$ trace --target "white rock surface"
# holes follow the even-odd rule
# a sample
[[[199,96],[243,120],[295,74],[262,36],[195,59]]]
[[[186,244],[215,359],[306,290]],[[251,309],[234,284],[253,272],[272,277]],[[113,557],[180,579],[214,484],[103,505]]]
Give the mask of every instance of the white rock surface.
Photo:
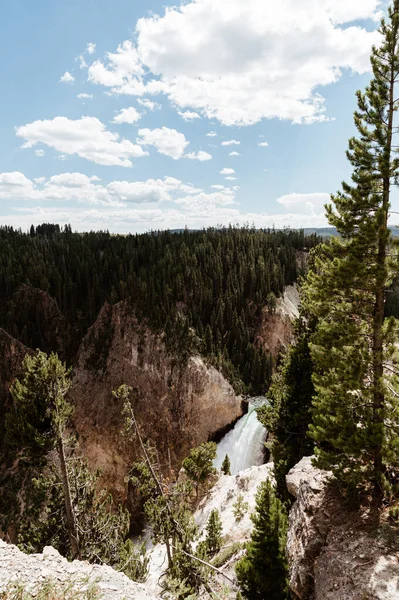
[[[199,529],[202,538],[205,534],[205,530],[211,511],[216,508],[219,512],[223,526],[224,545],[228,546],[236,542],[244,542],[249,540],[253,525],[250,516],[255,511],[255,498],[257,489],[261,482],[272,477],[273,464],[269,463],[259,466],[255,466],[240,472],[232,477],[221,474],[219,479],[200,503],[194,517]],[[167,567],[166,549],[164,545],[157,545],[150,552],[149,576],[146,582],[146,586],[152,594],[159,594],[161,590],[159,583],[159,579]],[[244,496],[244,501],[248,503],[248,508],[242,520],[237,523],[233,513],[233,505],[237,500],[240,493]],[[221,569],[229,575],[234,578],[234,561],[225,569]]]
[[[287,551],[290,568],[290,585],[295,597],[304,600],[399,600],[399,553],[398,540],[394,538],[397,532],[387,524],[377,525],[373,515],[364,510],[360,512],[350,511],[342,503],[342,499],[337,491],[329,490],[327,485],[331,475],[312,466],[310,457],[305,457],[287,475],[287,488],[297,498],[290,512]]]
[[[249,540],[253,525],[250,516],[255,511],[255,498],[257,489],[260,483],[268,479],[272,478],[273,464],[268,463],[260,466],[255,466],[240,472],[233,476],[221,475],[218,481],[212,488],[206,497],[201,502],[194,516],[200,531],[204,532],[207,523],[212,510],[217,509],[220,514],[226,545],[236,542],[244,542]],[[244,501],[248,503],[248,508],[246,513],[241,521],[236,522],[233,512],[233,507],[240,493],[244,496]]]
[[[86,590],[90,583],[96,583],[101,592],[100,598],[104,600],[151,600],[152,596],[148,592],[145,586],[134,582],[122,573],[115,571],[110,566],[92,565],[86,562],[78,561],[69,562],[64,558],[52,547],[45,547],[43,553],[27,555],[21,552],[16,546],[10,545],[0,539],[0,595],[11,582],[25,583],[30,590],[34,590],[37,585],[47,579],[51,579],[58,583],[66,582],[70,583],[73,581],[78,589]]]

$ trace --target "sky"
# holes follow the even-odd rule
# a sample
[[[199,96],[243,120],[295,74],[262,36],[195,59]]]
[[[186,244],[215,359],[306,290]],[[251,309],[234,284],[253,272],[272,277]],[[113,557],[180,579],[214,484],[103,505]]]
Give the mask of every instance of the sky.
[[[345,155],[348,138],[354,134],[353,112],[356,107],[355,90],[364,88],[370,77],[369,49],[379,40],[378,27],[380,17],[386,9],[386,0],[195,0],[176,2],[151,0],[1,0],[0,34],[2,97],[0,116],[0,223],[26,228],[43,222],[70,223],[75,231],[106,229],[121,233],[248,223],[257,227],[325,227],[324,205],[352,171]]]

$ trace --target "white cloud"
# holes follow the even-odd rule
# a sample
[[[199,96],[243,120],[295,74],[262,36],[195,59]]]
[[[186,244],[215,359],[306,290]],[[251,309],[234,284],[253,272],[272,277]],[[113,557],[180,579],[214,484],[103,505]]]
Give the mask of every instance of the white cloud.
[[[45,154],[44,150],[42,149],[36,149],[35,151],[35,155],[39,157],[43,157]]]
[[[207,132],[206,136],[211,137],[216,137],[218,134],[214,131],[212,131],[208,133]]]
[[[189,111],[183,111],[185,112],[178,111],[178,114],[186,121],[190,121],[201,118],[199,114],[197,112]]]
[[[224,180],[235,181],[237,178],[233,176],[228,176],[224,178],[226,179]]]
[[[259,142],[258,146],[261,147],[268,147],[269,145],[269,143],[265,141],[266,142]]]
[[[230,175],[235,174],[235,170],[231,168],[223,168],[220,172],[219,174],[222,175]]]
[[[241,154],[239,152],[233,151],[229,153],[229,156],[241,156]]]
[[[133,124],[141,119],[142,115],[135,107],[129,107],[121,110],[114,118],[112,122],[118,124],[126,123],[129,124]]]
[[[183,157],[185,149],[189,144],[183,133],[181,133],[174,129],[170,129],[166,127],[151,130],[147,128],[141,129],[138,132],[137,142],[141,145],[146,146],[151,145],[155,147],[159,153],[163,154],[177,160]]]
[[[277,199],[277,203],[283,206],[286,210],[293,211],[299,214],[318,215],[324,214],[324,205],[330,202],[330,195],[326,193],[312,193],[304,194],[292,193],[283,196]]]
[[[63,83],[73,83],[75,80],[74,76],[70,73],[67,71],[66,71],[59,81]]]
[[[161,108],[161,105],[156,102],[149,100],[151,99],[145,98],[138,98],[137,102],[141,105],[147,109],[151,111],[157,110]]]
[[[91,43],[88,43],[86,49],[88,53],[88,54],[93,55],[96,49],[96,45],[97,44],[89,42]]]
[[[33,148],[36,144],[42,143],[56,150],[64,155],[76,155],[101,165],[131,167],[132,165],[131,159],[147,155],[140,146],[120,137],[118,134],[108,131],[103,123],[95,117],[82,117],[76,120],[72,120],[65,117],[57,117],[52,120],[39,120],[16,128],[16,135],[26,140],[22,148]]]
[[[240,145],[241,143],[240,141],[234,140],[229,140],[227,141],[223,141],[221,144],[221,146],[225,146]]]
[[[202,162],[212,160],[212,155],[204,151],[200,151],[196,153],[194,152],[189,153],[185,155],[186,158],[194,160],[198,160]]]
[[[89,68],[89,79],[94,83],[104,85],[117,94],[166,94],[174,106],[186,110],[195,111],[209,118],[215,118],[226,125],[249,125],[266,118],[278,118],[300,123],[309,123],[326,120],[324,98],[316,90],[339,80],[344,70],[361,74],[370,71],[369,56],[371,45],[379,41],[378,35],[352,23],[359,20],[379,17],[380,0],[285,0],[277,3],[273,0],[187,0],[179,6],[168,7],[161,16],[157,14],[138,20],[135,33],[137,48],[129,40],[119,46],[115,54],[108,53],[105,62],[97,61]]]
[[[144,73],[144,69],[139,57],[137,50],[130,41],[126,41],[117,47],[116,53],[107,53],[108,66],[99,60],[95,61],[88,69],[88,78],[92,83],[99,84],[109,87],[114,87],[119,88],[123,86],[129,85],[133,86],[137,85],[142,86],[141,79]],[[142,95],[141,93],[136,95]]]
[[[249,213],[240,209],[235,196],[239,186],[228,187],[215,184],[210,192],[197,188],[178,179],[171,177],[141,181],[112,181],[105,185],[95,176],[90,177],[81,173],[64,173],[47,178],[41,176],[32,181],[20,172],[0,173],[0,215],[2,223],[28,228],[31,223],[53,222],[62,223],[69,222],[78,230],[105,229],[118,232],[145,231],[149,229],[191,227],[215,226],[219,223],[254,223],[258,227],[314,227],[327,225],[321,205],[330,198],[327,194],[320,193],[300,194],[289,194],[278,199],[276,207],[283,206],[287,212],[265,213]]]
[[[79,93],[78,95],[77,93],[77,98],[79,99],[86,100],[94,98],[92,94],[84,93]]]

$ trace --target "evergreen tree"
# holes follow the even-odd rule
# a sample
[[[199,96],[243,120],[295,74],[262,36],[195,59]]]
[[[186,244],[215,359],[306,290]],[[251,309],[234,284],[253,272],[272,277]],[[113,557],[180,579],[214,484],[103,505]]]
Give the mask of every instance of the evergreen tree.
[[[284,600],[288,598],[287,563],[285,553],[287,526],[287,518],[281,501],[277,498],[270,482],[268,480],[259,486],[256,498],[256,512],[251,516],[254,526],[250,541],[247,545],[246,555],[236,564],[236,574],[243,596],[249,600]]]
[[[310,435],[316,442],[317,466],[332,469],[339,479],[353,488],[372,481],[376,494],[380,496],[387,487],[387,465],[399,466],[399,430],[397,414],[398,406],[394,343],[397,338],[397,323],[392,319],[384,320],[385,295],[391,281],[392,267],[398,268],[397,256],[388,226],[391,186],[399,175],[399,164],[394,138],[394,115],[398,108],[399,54],[399,1],[395,0],[389,11],[389,20],[381,22],[382,45],[373,48],[371,58],[373,77],[365,93],[357,92],[358,108],[353,117],[360,137],[349,140],[348,157],[353,167],[352,184],[343,183],[343,190],[333,197],[333,204],[326,207],[329,224],[337,228],[340,238],[335,238],[314,252],[314,267],[309,273],[305,287],[305,305],[319,320],[310,344],[315,370],[313,379],[316,391]]]
[[[228,454],[226,454],[222,464],[221,471],[226,475],[231,475],[231,465],[230,460]]]
[[[68,439],[67,427],[73,411],[71,404],[66,400],[66,395],[70,387],[69,373],[65,366],[54,353],[49,356],[38,350],[35,355],[31,356],[27,354],[23,362],[24,375],[21,379],[17,379],[10,390],[13,401],[13,410],[6,417],[6,439],[9,444],[20,446],[27,448],[34,453],[39,450],[43,453],[55,449],[58,455],[65,506],[67,526],[73,558],[80,557],[79,536],[76,521],[76,517],[73,507],[65,453],[65,446]]]
[[[216,470],[213,465],[213,461],[215,460],[217,447],[215,442],[207,442],[191,450],[188,456],[183,461],[183,467],[188,477],[195,483],[196,497],[198,500],[199,485],[204,483],[214,474]]]
[[[304,456],[312,454],[314,444],[307,434],[311,418],[311,408],[314,391],[312,380],[313,368],[310,354],[309,341],[310,334],[309,325],[306,326],[301,318],[296,325],[297,339],[295,344],[289,347],[272,380],[272,384],[268,392],[269,403],[263,405],[257,411],[258,418],[265,427],[270,435],[272,441],[271,445],[277,489],[280,498],[289,501],[290,497],[286,487],[285,477],[289,470]]]
[[[222,544],[222,524],[219,513],[218,509],[213,509],[211,513],[208,521],[206,527],[206,535],[205,542],[208,554],[213,555],[220,551]]]

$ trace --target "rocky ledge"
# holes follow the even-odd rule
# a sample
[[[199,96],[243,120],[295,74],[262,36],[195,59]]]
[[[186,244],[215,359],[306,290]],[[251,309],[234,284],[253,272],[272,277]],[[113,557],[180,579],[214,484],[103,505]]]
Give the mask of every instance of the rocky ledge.
[[[312,457],[305,457],[287,474],[287,487],[296,500],[290,512],[287,551],[290,567],[290,584],[294,597],[305,600],[399,600],[399,549],[398,530],[383,519],[380,513],[371,509],[359,511],[351,511],[342,503],[342,499],[333,486],[329,485],[332,478],[330,473],[319,470],[312,465]]]
[[[51,581],[57,584],[64,584],[73,585],[74,589],[81,590],[82,594],[93,584],[99,591],[97,598],[104,600],[150,600],[154,596],[150,596],[144,585],[135,583],[123,574],[114,570],[110,566],[91,565],[86,562],[77,561],[69,562],[64,558],[52,547],[45,547],[42,554],[35,554],[27,555],[21,552],[16,546],[10,545],[0,540],[0,597],[10,584],[23,584],[33,593],[37,586],[46,581]]]

